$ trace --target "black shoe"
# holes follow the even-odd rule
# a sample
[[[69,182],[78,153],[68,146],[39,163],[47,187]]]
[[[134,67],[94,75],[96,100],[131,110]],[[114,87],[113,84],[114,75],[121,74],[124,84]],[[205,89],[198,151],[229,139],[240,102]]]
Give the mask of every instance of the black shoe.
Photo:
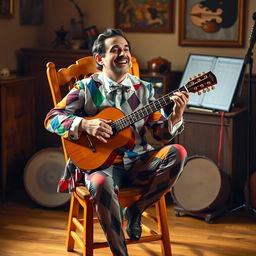
[[[141,224],[141,214],[137,208],[137,207],[133,205],[134,206],[128,207],[126,208],[124,214],[127,220],[127,224],[126,231],[131,240],[132,240],[136,241],[140,239],[142,231]]]

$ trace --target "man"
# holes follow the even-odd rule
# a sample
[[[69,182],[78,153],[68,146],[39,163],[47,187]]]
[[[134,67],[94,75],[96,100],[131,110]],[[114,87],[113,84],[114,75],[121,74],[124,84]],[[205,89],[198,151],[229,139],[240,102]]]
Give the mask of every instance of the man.
[[[141,233],[141,213],[154,202],[160,199],[163,194],[169,190],[174,183],[182,169],[187,155],[185,149],[179,145],[167,145],[159,149],[154,149],[147,141],[145,137],[145,127],[152,128],[154,136],[159,136],[163,131],[164,123],[167,122],[170,133],[174,136],[183,129],[183,113],[189,97],[188,92],[177,92],[171,98],[174,104],[172,114],[167,118],[163,110],[154,112],[145,118],[135,123],[131,127],[135,140],[134,144],[128,149],[120,149],[118,155],[110,166],[103,166],[93,170],[82,170],[74,166],[73,161],[68,162],[64,175],[59,184],[59,192],[69,192],[80,182],[84,183],[91,195],[96,211],[114,256],[124,256],[128,255],[123,232],[121,226],[122,216],[117,196],[119,188],[127,186],[143,186],[144,192],[141,198],[133,205],[125,210],[124,214],[128,221],[126,231],[130,238],[134,240],[140,239]],[[114,107],[121,110],[127,115],[155,100],[155,93],[152,85],[128,73],[131,63],[130,43],[120,30],[108,29],[95,40],[92,51],[97,64],[97,68],[102,71],[94,74],[90,77],[77,82],[75,86],[59,104],[48,113],[45,122],[45,127],[50,131],[73,140],[77,139],[84,133],[94,136],[100,141],[107,144],[109,139],[113,133],[111,126],[111,120],[96,118],[88,120],[78,116],[78,112],[86,116],[94,116],[106,107]]]

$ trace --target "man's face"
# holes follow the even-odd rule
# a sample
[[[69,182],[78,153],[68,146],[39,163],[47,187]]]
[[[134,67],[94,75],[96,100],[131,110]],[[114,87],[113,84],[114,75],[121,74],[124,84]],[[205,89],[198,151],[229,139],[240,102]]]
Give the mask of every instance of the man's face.
[[[105,56],[101,58],[103,67],[103,71],[109,74],[123,75],[127,73],[129,71],[131,59],[131,55],[128,43],[127,42],[124,38],[120,36],[115,36],[117,37],[112,37],[105,40],[105,50],[106,48]]]

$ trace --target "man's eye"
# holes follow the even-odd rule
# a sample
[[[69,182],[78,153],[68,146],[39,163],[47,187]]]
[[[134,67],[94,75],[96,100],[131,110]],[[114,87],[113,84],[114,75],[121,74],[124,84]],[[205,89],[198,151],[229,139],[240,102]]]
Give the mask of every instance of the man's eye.
[[[113,50],[112,48],[112,53],[118,53],[120,51],[116,48],[114,48]]]

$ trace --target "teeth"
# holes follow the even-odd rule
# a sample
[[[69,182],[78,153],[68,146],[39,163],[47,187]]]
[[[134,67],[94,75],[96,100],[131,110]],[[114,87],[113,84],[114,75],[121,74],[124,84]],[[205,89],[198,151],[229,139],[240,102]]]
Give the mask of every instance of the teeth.
[[[122,64],[126,64],[128,62],[126,61],[120,61],[116,63]]]
[[[119,64],[127,64],[128,62],[128,60],[123,58],[119,58],[121,59],[117,59],[116,62]]]

